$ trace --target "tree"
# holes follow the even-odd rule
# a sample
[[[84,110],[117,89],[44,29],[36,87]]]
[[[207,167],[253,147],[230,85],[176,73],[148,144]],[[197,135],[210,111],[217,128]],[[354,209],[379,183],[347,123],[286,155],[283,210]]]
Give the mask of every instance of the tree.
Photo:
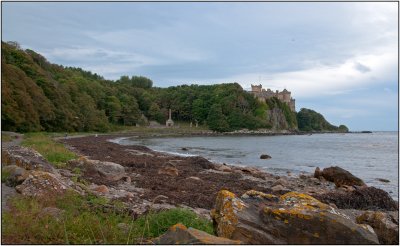
[[[108,96],[106,99],[106,114],[108,117],[110,122],[113,123],[118,123],[119,120],[121,116],[121,106],[120,102],[118,98],[114,96]]]
[[[229,127],[228,123],[226,119],[226,116],[222,113],[222,109],[220,104],[213,104],[211,108],[208,115],[207,119],[207,123],[209,128],[214,131],[221,132],[229,131]]]
[[[150,120],[155,120],[161,123],[161,122],[165,120],[164,116],[161,111],[157,103],[152,103],[149,109],[148,114]]]

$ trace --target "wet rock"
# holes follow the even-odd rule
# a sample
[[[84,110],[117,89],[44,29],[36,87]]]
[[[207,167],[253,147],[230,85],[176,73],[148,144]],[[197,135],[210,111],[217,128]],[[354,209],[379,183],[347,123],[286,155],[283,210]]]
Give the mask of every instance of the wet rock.
[[[48,161],[44,159],[42,155],[33,149],[19,146],[13,146],[6,149],[2,148],[2,166],[9,165],[15,165],[22,168],[26,170],[32,170],[43,171],[51,173],[57,173],[56,169]]]
[[[316,185],[321,185],[321,181],[317,178],[311,177],[313,178],[308,179],[311,180],[309,181]]]
[[[275,185],[277,186],[273,186],[272,189],[271,187],[272,193],[282,195],[290,191],[291,190],[289,190],[281,185]]]
[[[39,218],[44,218],[42,217],[48,216],[52,217],[57,221],[61,221],[65,212],[65,211],[55,207],[46,207],[41,210],[41,211],[38,215]]]
[[[279,197],[254,191],[246,192],[242,197],[242,199],[238,198],[232,193],[225,190],[218,192],[215,209],[210,212],[215,223],[218,236],[241,241],[245,244],[377,244],[378,240],[376,235],[372,229],[366,225],[360,225],[353,222],[345,215],[326,204],[322,203],[310,196],[303,194],[294,192],[290,192]]]
[[[5,182],[8,186],[15,187],[15,186],[20,184],[28,177],[29,173],[23,168],[19,167],[15,165],[10,165],[2,167],[2,175],[7,174],[7,177]]]
[[[354,190],[350,192],[348,192],[341,190],[337,190],[321,194],[316,194],[314,197],[325,203],[334,203],[338,208],[345,209],[350,209],[377,210],[381,209],[385,210],[392,211],[398,210],[398,205],[391,197],[386,191],[373,187],[359,187]]]
[[[367,224],[373,228],[376,233],[381,244],[386,244],[399,245],[399,225],[395,223],[387,213],[379,212],[367,211],[361,215],[356,218],[358,223]]]
[[[236,244],[240,244],[241,242],[219,237],[214,236],[202,231],[192,228],[188,228],[182,224],[179,223],[169,228],[169,230],[158,238],[154,240],[155,244],[171,245],[178,244],[210,244],[222,245],[229,244],[229,245]]]
[[[285,186],[286,186],[290,183],[283,177],[278,177],[278,179],[274,182],[272,186],[276,186],[278,185]]]
[[[261,156],[260,154],[260,159],[271,159],[272,157],[271,156],[266,154],[262,154]]]
[[[226,172],[232,172],[232,168],[226,165],[215,165],[215,170]]]
[[[99,185],[101,186],[97,186],[96,188],[92,189],[97,192],[105,194],[110,192],[109,191],[108,187],[104,185]]]
[[[375,179],[381,182],[387,183],[391,182],[390,181],[386,179],[380,178]]]
[[[248,174],[258,178],[264,178],[266,177],[266,173],[259,169],[260,168],[252,167],[241,167],[240,169],[244,174]]]
[[[188,151],[188,148],[184,147],[182,147],[181,150],[186,151]]]
[[[335,167],[324,168],[321,172],[318,166],[316,169],[314,175],[315,178],[323,177],[327,180],[335,183],[336,186],[339,187],[343,185],[354,186],[352,185],[361,186],[366,186],[364,182],[359,178],[355,176],[349,172],[339,167],[335,166]]]
[[[204,169],[212,169],[214,168],[214,164],[209,161],[208,160],[204,158],[199,156],[194,156],[196,157],[188,157],[193,164],[196,165],[197,165]]]
[[[179,171],[178,170],[174,165],[170,163],[165,163],[163,167],[158,170],[158,174],[165,175],[173,176],[177,176],[179,175]]]
[[[21,185],[16,186],[16,190],[24,196],[37,197],[56,195],[65,193],[69,186],[62,181],[59,177],[54,174],[46,172],[40,171],[31,171],[28,177]]]
[[[191,176],[187,178],[188,180],[195,181],[201,181],[201,178],[193,176]]]

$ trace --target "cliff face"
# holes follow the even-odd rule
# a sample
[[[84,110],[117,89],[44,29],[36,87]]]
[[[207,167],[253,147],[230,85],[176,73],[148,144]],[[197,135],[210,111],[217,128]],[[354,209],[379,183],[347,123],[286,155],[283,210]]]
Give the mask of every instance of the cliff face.
[[[283,113],[282,109],[278,108],[272,108],[274,109],[267,110],[267,121],[269,125],[271,125],[272,130],[278,130],[289,129],[289,127],[284,114]]]
[[[271,129],[276,130],[297,130],[297,124],[296,113],[291,111],[290,106],[285,103],[282,102],[278,99],[274,97],[273,98],[267,99],[266,102],[268,108],[266,111],[267,118],[267,122],[271,127]]]

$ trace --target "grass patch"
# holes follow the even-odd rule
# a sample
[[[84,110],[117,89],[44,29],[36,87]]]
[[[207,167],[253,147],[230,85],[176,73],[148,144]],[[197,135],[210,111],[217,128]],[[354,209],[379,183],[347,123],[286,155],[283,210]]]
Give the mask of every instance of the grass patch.
[[[104,201],[97,200],[89,196],[83,197],[73,192],[71,192],[62,197],[57,197],[40,199],[21,197],[14,197],[11,201],[11,211],[2,213],[2,239],[5,244],[21,244],[137,244],[158,236],[165,232],[169,227],[177,223],[182,223],[187,226],[213,233],[212,223],[198,217],[191,211],[184,209],[173,209],[157,213],[150,213],[134,221],[128,214],[118,214],[114,212],[104,213],[101,209],[92,207],[94,203],[103,205]],[[58,219],[48,216],[39,215],[42,209],[49,206],[53,207],[57,207],[65,211],[62,217]],[[129,230],[124,230],[118,227],[118,223],[125,223]]]
[[[10,172],[7,171],[2,169],[1,172],[1,183],[2,183],[6,182],[9,176],[10,176]]]
[[[4,142],[10,142],[16,137],[10,136],[12,135],[2,133],[1,136],[1,141]]]
[[[65,148],[63,144],[55,142],[54,140],[45,133],[28,133],[24,135],[24,139],[22,142],[22,146],[30,147],[42,154],[45,159],[52,163],[57,167],[64,167],[66,162],[77,157],[74,153]]]

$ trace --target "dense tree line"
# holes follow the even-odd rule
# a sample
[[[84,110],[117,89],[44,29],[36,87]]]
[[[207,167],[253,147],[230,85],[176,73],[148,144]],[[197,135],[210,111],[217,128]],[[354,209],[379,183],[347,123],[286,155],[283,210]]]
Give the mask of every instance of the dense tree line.
[[[347,127],[343,125],[341,125],[338,127],[333,125],[326,121],[324,117],[319,113],[315,111],[310,109],[302,108],[297,114],[298,129],[301,131],[305,131],[308,132],[313,131],[317,132],[324,131],[347,132],[349,131]]]
[[[122,76],[116,81],[107,80],[97,74],[77,68],[67,67],[49,63],[46,58],[31,50],[22,50],[16,42],[2,43],[2,129],[21,132],[34,131],[107,131],[112,124],[125,125],[146,125],[150,119],[164,124],[168,116],[168,109],[172,108],[172,116],[174,120],[197,123],[208,126],[211,130],[220,131],[229,131],[243,128],[252,129],[272,127],[266,121],[268,116],[267,110],[276,107],[281,109],[290,129],[297,129],[296,113],[290,111],[288,106],[276,99],[267,100],[267,103],[261,102],[245,91],[237,83],[209,85],[184,85],[165,88],[153,87],[153,82],[148,78],[140,76]]]

